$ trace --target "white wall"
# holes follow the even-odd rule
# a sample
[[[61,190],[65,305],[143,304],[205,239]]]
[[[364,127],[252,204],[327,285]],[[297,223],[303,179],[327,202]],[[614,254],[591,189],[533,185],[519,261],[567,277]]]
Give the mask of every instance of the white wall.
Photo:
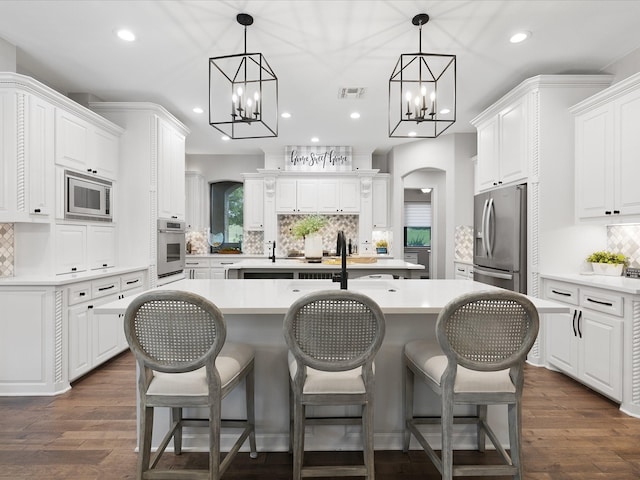
[[[603,73],[614,74],[614,79],[612,83],[616,83],[627,78],[632,75],[640,71],[640,48],[637,48],[625,56],[607,66],[603,71]]]
[[[196,171],[202,174],[207,183],[218,181],[243,181],[242,176],[243,173],[256,173],[258,168],[264,168],[264,164],[265,160],[263,155],[202,155],[186,154],[185,169],[188,171]]]
[[[473,164],[470,158],[476,154],[476,134],[448,134],[435,139],[426,139],[395,147],[389,155],[389,170],[391,174],[392,188],[391,212],[393,225],[393,238],[403,239],[402,226],[405,179],[412,173],[429,168],[437,191],[432,199],[434,206],[434,219],[437,223],[437,243],[432,248],[432,278],[453,278],[454,244],[455,225],[473,223]]]
[[[0,38],[0,71],[5,72],[16,72],[16,47],[12,44]]]

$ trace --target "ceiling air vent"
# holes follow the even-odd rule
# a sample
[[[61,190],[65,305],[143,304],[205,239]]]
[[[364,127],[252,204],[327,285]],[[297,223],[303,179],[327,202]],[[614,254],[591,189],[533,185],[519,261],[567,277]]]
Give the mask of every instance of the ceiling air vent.
[[[363,97],[366,91],[365,87],[343,87],[339,89],[338,98],[343,99],[358,99]]]

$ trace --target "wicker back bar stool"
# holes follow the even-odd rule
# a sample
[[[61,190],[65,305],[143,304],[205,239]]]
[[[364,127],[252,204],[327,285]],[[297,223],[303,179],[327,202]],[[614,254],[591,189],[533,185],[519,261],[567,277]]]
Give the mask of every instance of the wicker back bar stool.
[[[139,430],[138,479],[166,478],[177,479],[182,478],[218,480],[222,475],[245,440],[249,437],[251,456],[256,457],[254,425],[254,353],[252,348],[243,344],[226,343],[226,326],[222,313],[212,302],[198,295],[182,291],[158,290],[139,295],[131,303],[125,312],[125,335],[138,363],[139,417]],[[172,438],[175,454],[182,454],[182,427],[209,427],[209,470],[184,469],[157,469],[156,465]],[[246,420],[224,421],[221,417],[221,403],[223,398],[244,379],[246,394]],[[171,425],[151,462],[151,448],[154,411],[158,406],[171,408]],[[241,429],[240,436],[222,462],[220,462],[220,429],[227,426]],[[183,419],[183,408],[207,407],[208,419]]]
[[[373,395],[374,381],[373,360],[382,343],[385,332],[385,318],[379,306],[370,298],[362,294],[345,290],[325,290],[307,294],[293,303],[286,314],[284,322],[284,336],[289,349],[291,434],[290,443],[293,453],[293,478],[312,477],[362,476],[370,480],[374,480],[373,409]],[[305,466],[303,461],[305,424],[318,425],[361,425],[363,442],[363,466]],[[306,418],[306,406],[317,406],[340,405],[361,405],[361,414],[356,417]]]
[[[536,340],[539,326],[538,312],[532,302],[523,295],[507,291],[484,291],[463,295],[448,303],[438,317],[436,325],[437,344],[423,340],[412,341],[405,345],[403,360],[405,373],[403,395],[405,425],[403,450],[408,451],[412,433],[439,471],[443,480],[451,480],[453,476],[511,476],[518,480],[522,479],[521,436],[521,401],[524,378],[523,368],[526,356]],[[487,435],[504,461],[501,465],[453,465],[454,435],[453,425],[457,423],[475,424],[477,429],[477,449],[483,453]],[[435,418],[415,417],[413,410],[415,377],[426,383],[441,399],[441,416]],[[503,447],[487,422],[487,408],[488,404],[506,404],[508,408],[510,455]],[[419,424],[441,424],[442,449],[439,457],[418,427]],[[476,407],[476,415],[463,417],[454,416],[454,405],[472,405]]]

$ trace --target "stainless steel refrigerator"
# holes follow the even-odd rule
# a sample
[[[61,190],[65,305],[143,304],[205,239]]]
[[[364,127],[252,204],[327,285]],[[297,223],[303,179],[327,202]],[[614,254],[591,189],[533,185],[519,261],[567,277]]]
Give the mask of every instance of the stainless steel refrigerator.
[[[523,293],[527,293],[527,191],[526,184],[514,186],[504,187],[474,196],[474,280],[514,291]]]

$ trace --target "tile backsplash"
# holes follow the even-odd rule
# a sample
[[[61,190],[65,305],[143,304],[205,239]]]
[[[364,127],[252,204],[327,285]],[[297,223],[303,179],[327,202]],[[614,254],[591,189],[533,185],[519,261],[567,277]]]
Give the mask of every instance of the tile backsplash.
[[[473,262],[473,226],[459,225],[455,227],[454,238],[455,245],[454,258],[456,260],[468,262]]]
[[[327,225],[320,231],[323,239],[323,249],[332,252],[336,250],[337,231],[343,230],[347,239],[351,239],[355,246],[358,242],[358,225],[359,219],[358,215],[322,215],[327,221]],[[291,232],[293,225],[305,216],[303,215],[278,215],[278,237],[276,241],[278,255],[285,256],[294,251],[301,252],[304,250],[304,240],[295,238]],[[270,241],[273,239],[264,239]]]
[[[0,277],[14,276],[14,224],[4,224],[0,223]]]
[[[640,224],[630,224],[626,225],[613,225],[607,226],[607,245],[606,250],[623,254],[629,258],[629,267],[636,268],[640,268]]]

